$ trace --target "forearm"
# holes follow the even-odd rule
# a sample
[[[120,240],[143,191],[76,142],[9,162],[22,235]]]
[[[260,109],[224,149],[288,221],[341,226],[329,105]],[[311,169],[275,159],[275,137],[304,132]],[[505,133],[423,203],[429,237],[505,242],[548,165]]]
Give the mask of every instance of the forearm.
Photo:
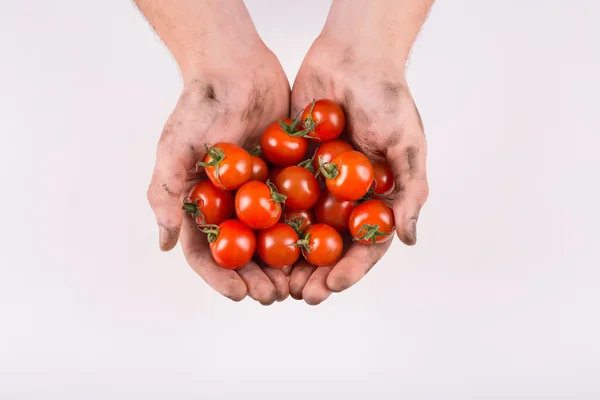
[[[226,57],[231,51],[242,51],[250,49],[262,43],[255,28],[248,12],[242,0],[229,0],[225,2],[212,0],[134,0],[137,5],[162,40],[174,56],[184,76],[209,57]]]
[[[426,19],[434,0],[333,0],[332,6],[323,31],[322,35],[331,39],[351,45],[364,44],[366,48],[392,50],[399,59],[407,60],[413,42]]]

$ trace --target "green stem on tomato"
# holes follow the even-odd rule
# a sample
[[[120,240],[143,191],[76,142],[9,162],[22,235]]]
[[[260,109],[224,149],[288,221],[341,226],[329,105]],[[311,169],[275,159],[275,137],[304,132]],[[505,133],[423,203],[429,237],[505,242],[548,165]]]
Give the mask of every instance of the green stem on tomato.
[[[337,166],[334,163],[330,162],[324,162],[322,156],[319,156],[319,173],[321,174],[327,179],[333,180],[334,179],[339,175],[339,171]]]
[[[377,224],[372,225],[364,224],[359,230],[353,240],[367,240],[365,241],[371,240],[373,245],[377,244],[376,238],[384,236],[388,236],[392,233],[386,233],[379,230],[380,226]],[[364,231],[364,233],[360,233]]]
[[[296,216],[292,218],[285,220],[285,223],[291,227],[297,234],[300,239],[302,236],[302,232],[300,229],[300,227],[304,221],[304,217],[300,216]]]
[[[306,235],[297,241],[294,245],[295,246],[300,247],[303,253],[304,254],[308,254],[312,251],[312,247],[310,245],[310,233],[307,233]]]
[[[277,203],[285,203],[287,196],[283,194],[279,193],[275,185],[269,180],[267,180],[266,184],[269,188],[270,190],[271,198]]]
[[[207,225],[199,226],[198,229],[203,233],[207,234],[207,239],[209,243],[214,243],[217,239],[219,235],[220,231],[220,229],[218,225],[210,224],[211,225]]]
[[[197,199],[192,202],[188,201],[184,202],[182,208],[185,213],[190,215],[194,218],[194,222],[198,223],[198,219],[201,218],[203,222],[200,224],[202,225],[206,224],[206,220],[201,208],[203,204],[198,205],[198,199]]]
[[[215,175],[218,182],[222,187],[223,185],[220,180],[219,171],[220,163],[225,159],[225,155],[223,150],[219,148],[205,144],[205,149],[207,154],[211,156],[211,161],[208,163],[202,162],[200,161],[196,163],[196,167],[211,167],[215,166],[216,167],[215,171]]]
[[[264,156],[263,155],[263,152],[261,147],[260,145],[256,145],[250,150],[249,154],[253,156],[260,157]]]

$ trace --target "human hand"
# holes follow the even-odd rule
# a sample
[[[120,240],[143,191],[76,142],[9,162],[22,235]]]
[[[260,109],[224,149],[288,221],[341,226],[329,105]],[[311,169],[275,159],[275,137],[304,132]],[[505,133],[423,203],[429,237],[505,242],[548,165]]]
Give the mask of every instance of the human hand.
[[[385,162],[391,165],[395,179],[393,206],[397,234],[401,241],[408,245],[416,244],[416,226],[420,210],[428,196],[428,188],[425,163],[427,149],[422,122],[405,79],[405,59],[398,60],[385,50],[361,45],[351,46],[323,34],[313,45],[304,60],[297,77],[292,92],[292,113],[296,113],[316,98],[331,98],[343,107],[346,117],[346,131],[355,148],[361,151],[373,162]],[[354,243],[350,245],[342,259],[334,266],[316,268],[303,261],[294,266],[290,279],[290,293],[295,299],[303,298],[307,303],[315,305],[325,300],[331,293],[345,290],[360,280],[383,256],[393,241],[391,240],[372,247]]]
[[[183,218],[182,202],[196,182],[203,178],[203,171],[196,171],[196,162],[203,160],[205,153],[204,144],[215,144],[219,142],[231,142],[247,148],[256,142],[267,125],[273,121],[287,116],[289,112],[289,84],[277,58],[260,42],[253,47],[243,46],[238,48],[235,43],[222,43],[227,52],[221,51],[214,56],[205,56],[202,62],[182,69],[184,73],[184,88],[177,104],[165,126],[158,144],[154,173],[148,191],[148,199],[154,211],[159,227],[159,242],[161,250],[168,251],[175,246],[179,237],[187,262],[216,291],[235,301],[240,301],[247,295],[266,305],[285,299],[289,292],[288,282],[282,271],[267,267],[261,268],[253,262],[235,271],[221,268],[213,261],[205,234],[197,230],[191,219]]]

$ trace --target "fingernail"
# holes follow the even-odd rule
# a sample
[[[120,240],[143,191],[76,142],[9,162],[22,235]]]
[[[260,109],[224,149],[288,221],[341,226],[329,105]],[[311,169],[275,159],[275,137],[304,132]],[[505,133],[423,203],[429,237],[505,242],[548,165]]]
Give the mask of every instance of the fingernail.
[[[416,243],[417,239],[417,235],[416,226],[417,222],[416,219],[412,219],[409,223],[407,229],[407,240],[409,245],[413,245]]]

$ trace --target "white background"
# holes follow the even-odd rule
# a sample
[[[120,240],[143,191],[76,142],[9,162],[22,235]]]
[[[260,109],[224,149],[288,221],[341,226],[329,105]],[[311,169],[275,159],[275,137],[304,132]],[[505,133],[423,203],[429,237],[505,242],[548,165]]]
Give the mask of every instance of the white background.
[[[415,46],[407,76],[427,129],[431,195],[420,219],[418,246],[408,249],[396,241],[383,261],[358,285],[315,308],[293,299],[265,308],[249,299],[237,305],[215,293],[187,266],[179,248],[165,255],[158,250],[156,225],[145,197],[159,133],[179,94],[181,82],[174,63],[130,1],[2,1],[0,16],[0,399],[432,399],[600,399],[600,262],[599,257],[600,49],[600,6],[596,0],[438,1]],[[262,37],[280,59],[291,81],[326,17],[328,1],[251,1],[246,2]]]

